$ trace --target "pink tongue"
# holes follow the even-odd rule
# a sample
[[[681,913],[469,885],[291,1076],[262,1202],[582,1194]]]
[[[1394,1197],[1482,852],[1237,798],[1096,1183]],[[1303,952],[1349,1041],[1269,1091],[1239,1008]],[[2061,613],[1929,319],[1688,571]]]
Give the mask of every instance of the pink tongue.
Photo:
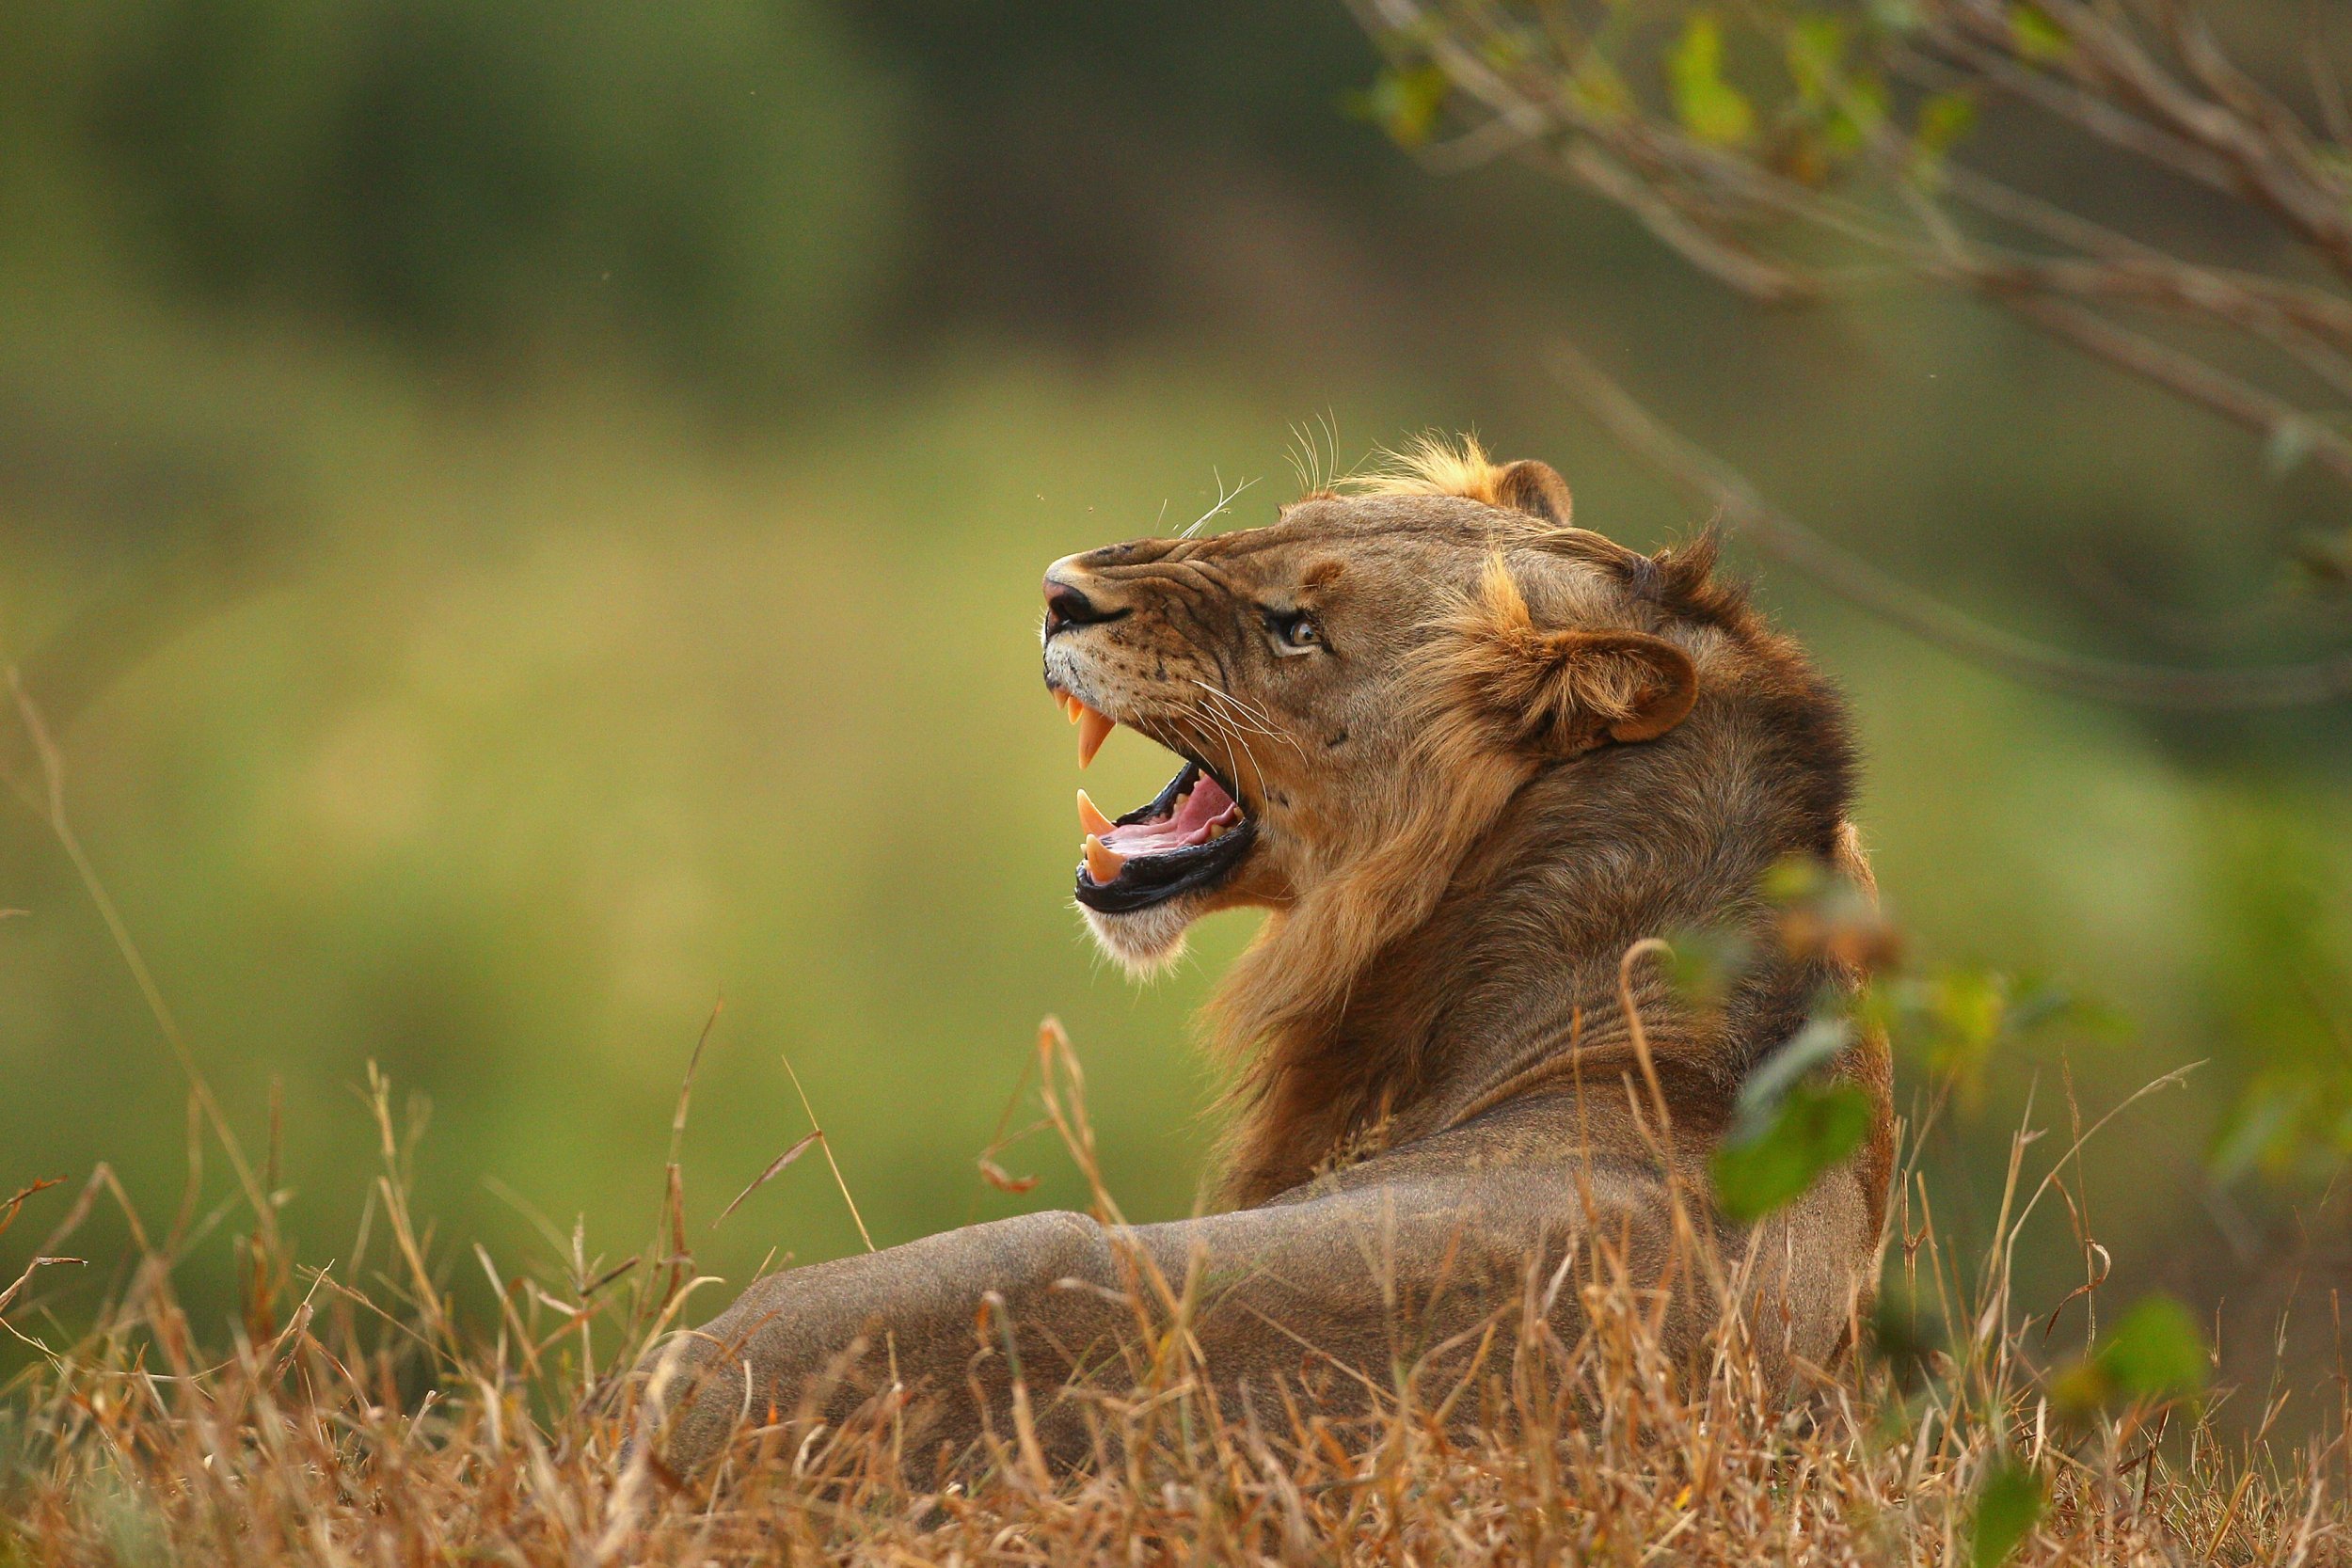
[[[1231,812],[1237,816],[1232,798],[1205,772],[1198,776],[1191,788],[1168,817],[1119,826],[1101,837],[1103,844],[1122,857],[1133,858],[1163,854],[1206,842],[1211,836],[1211,828]]]

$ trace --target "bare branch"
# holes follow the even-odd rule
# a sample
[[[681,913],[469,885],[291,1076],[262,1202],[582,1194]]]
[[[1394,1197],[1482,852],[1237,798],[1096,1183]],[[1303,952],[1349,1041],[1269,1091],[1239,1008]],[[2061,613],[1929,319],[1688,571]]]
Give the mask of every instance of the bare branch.
[[[2071,303],[2037,298],[2010,299],[2011,309],[2123,370],[2169,388],[2181,397],[2267,436],[2287,428],[2297,430],[2312,456],[2339,477],[2352,483],[2352,442],[2298,409],[2197,358],[2110,323],[2095,313]]]
[[[1727,524],[1768,554],[1791,565],[1842,596],[1957,656],[2039,686],[2067,694],[2179,711],[2250,710],[2308,705],[2352,696],[2352,654],[2308,663],[2233,670],[2171,668],[2078,655],[1987,625],[1891,576],[1807,528],[1766,500],[1744,476],[1667,427],[1576,348],[1561,342],[1548,355],[1548,367],[1579,404],[1662,477],[1720,513]]]
[[[1629,210],[1657,237],[1694,265],[1746,296],[1767,303],[1790,303],[1814,297],[1820,291],[1811,281],[1761,257],[1737,241],[1689,216],[1593,141],[1580,139],[1562,156],[1565,167],[1579,182]]]

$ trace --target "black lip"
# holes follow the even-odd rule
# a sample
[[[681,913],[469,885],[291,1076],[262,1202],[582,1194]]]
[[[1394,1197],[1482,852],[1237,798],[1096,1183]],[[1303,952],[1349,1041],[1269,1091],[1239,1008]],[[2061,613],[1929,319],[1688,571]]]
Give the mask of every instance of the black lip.
[[[1129,860],[1110,885],[1096,883],[1082,863],[1075,875],[1075,897],[1085,907],[1105,913],[1135,912],[1186,893],[1212,886],[1230,873],[1247,854],[1255,838],[1256,825],[1245,809],[1241,824],[1207,843],[1164,854]],[[1240,798],[1226,780],[1190,758],[1153,800],[1114,820],[1120,826],[1164,815],[1196,780],[1205,773],[1237,802]]]

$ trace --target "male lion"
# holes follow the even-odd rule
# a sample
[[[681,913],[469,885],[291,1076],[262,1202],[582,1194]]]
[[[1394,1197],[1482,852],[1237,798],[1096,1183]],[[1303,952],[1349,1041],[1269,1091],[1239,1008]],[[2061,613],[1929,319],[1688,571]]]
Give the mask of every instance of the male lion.
[[[1363,1409],[1396,1390],[1398,1368],[1435,1346],[1454,1355],[1581,1244],[1669,1293],[1661,1334],[1675,1354],[1698,1355],[1724,1306],[1707,1275],[1668,1263],[1693,1219],[1733,1269],[1764,1386],[1782,1391],[1837,1354],[1873,1264],[1892,1153],[1885,1047],[1867,1040],[1837,1066],[1876,1105],[1874,1132],[1857,1158],[1751,1231],[1712,1214],[1705,1169],[1747,1072],[1798,1030],[1822,991],[1854,983],[1833,960],[1778,943],[1761,879],[1794,856],[1868,882],[1846,820],[1851,760],[1839,700],[1733,588],[1712,581],[1709,543],[1647,558],[1571,524],[1567,486],[1540,462],[1492,465],[1470,444],[1424,447],[1385,477],[1304,497],[1266,526],[1205,537],[1139,540],[1062,559],[1045,575],[1044,682],[1081,728],[1081,763],[1121,723],[1184,759],[1158,798],[1111,822],[1079,797],[1086,835],[1075,895],[1102,945],[1135,969],[1167,961],[1198,916],[1246,904],[1270,911],[1214,1003],[1220,1037],[1249,1056],[1218,1214],[1168,1224],[1112,1227],[1077,1212],[1039,1212],[761,1278],[716,1321],[648,1355],[640,1433],[683,1470],[707,1462],[739,1427],[800,1414],[838,1422],[892,1382],[923,1403],[908,1463],[961,1452],[984,1430],[1009,1433],[1017,1382],[1041,1454],[1069,1464],[1090,1448],[1081,1401],[1053,1391],[1129,1371],[1124,1355],[1169,1302],[1136,1282],[1196,1283],[1188,1333],[1224,1409],[1279,1410],[1318,1366],[1322,1408]],[[1642,939],[1698,926],[1732,930],[1762,954],[1712,1006],[1676,994],[1651,962],[1620,963]],[[1552,1291],[1554,1322],[1574,1341],[1579,1291]]]

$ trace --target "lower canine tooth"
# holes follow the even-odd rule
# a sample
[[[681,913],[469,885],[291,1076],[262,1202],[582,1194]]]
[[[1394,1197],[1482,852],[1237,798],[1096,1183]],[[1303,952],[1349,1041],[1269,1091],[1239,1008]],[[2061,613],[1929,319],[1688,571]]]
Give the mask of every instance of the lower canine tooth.
[[[1099,885],[1106,885],[1118,878],[1125,859],[1105,847],[1098,836],[1089,833],[1084,840],[1084,855],[1089,877]]]
[[[1084,833],[1101,835],[1110,832],[1115,825],[1098,810],[1082,788],[1077,793],[1077,810]]]

